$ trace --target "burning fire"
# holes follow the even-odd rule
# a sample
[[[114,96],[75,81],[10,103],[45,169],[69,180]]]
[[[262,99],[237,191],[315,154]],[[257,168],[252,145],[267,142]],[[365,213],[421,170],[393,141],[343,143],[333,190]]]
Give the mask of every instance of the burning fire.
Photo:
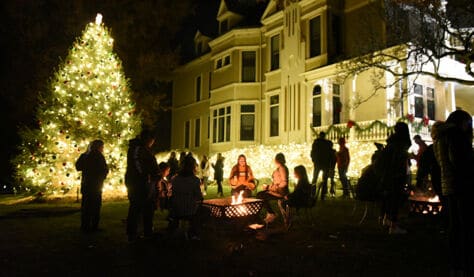
[[[231,205],[242,204],[243,200],[243,195],[244,191],[242,190],[241,190],[238,196],[232,195],[232,200]]]
[[[435,195],[435,196],[428,199],[428,202],[440,202],[440,200],[438,196],[439,195]]]

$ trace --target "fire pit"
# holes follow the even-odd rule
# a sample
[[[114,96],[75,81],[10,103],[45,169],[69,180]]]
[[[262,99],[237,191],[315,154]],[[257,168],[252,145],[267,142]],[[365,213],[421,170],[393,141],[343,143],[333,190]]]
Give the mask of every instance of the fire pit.
[[[217,218],[230,218],[228,219],[250,216],[255,215],[259,213],[263,205],[263,201],[259,199],[249,198],[241,199],[241,202],[237,204],[232,204],[232,198],[220,198],[218,199],[214,199],[204,200],[202,205],[210,210],[211,216]]]
[[[408,197],[410,208],[410,213],[428,215],[436,215],[440,213],[442,209],[441,203],[437,195],[431,196],[433,195],[421,194],[415,194]]]

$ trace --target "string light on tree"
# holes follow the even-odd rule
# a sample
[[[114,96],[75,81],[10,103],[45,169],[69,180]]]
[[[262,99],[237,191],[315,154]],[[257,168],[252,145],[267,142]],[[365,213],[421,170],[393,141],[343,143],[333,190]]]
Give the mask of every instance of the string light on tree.
[[[109,174],[104,185],[104,190],[123,192],[123,181],[126,164],[127,141],[140,132],[141,120],[135,112],[135,106],[131,99],[130,85],[124,74],[121,61],[113,52],[113,40],[108,30],[102,22],[102,15],[98,13],[95,22],[87,25],[82,35],[73,45],[67,57],[52,78],[49,91],[41,95],[38,110],[36,115],[39,129],[25,129],[21,131],[23,143],[20,147],[20,153],[13,161],[16,166],[16,177],[19,184],[28,190],[41,191],[47,193],[60,193],[75,192],[80,184],[80,176],[75,169],[75,162],[79,155],[87,149],[88,143],[95,139],[102,139],[105,143],[104,155],[110,168]]]

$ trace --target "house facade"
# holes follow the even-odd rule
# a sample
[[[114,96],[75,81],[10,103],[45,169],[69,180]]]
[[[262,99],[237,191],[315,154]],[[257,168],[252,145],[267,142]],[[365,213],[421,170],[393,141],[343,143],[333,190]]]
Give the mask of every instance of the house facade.
[[[198,31],[194,39],[197,58],[179,67],[173,74],[173,98],[171,148],[187,150],[199,154],[211,154],[254,145],[277,145],[293,143],[312,143],[315,132],[328,131],[332,140],[344,135],[359,141],[384,140],[387,134],[386,127],[394,124],[397,118],[412,114],[412,132],[415,123],[431,123],[436,120],[444,120],[450,112],[459,107],[474,114],[474,89],[453,83],[444,83],[427,76],[410,77],[395,85],[374,93],[371,70],[346,78],[341,78],[341,63],[357,51],[356,41],[362,27],[360,18],[368,18],[367,5],[375,1],[347,0],[332,0],[269,1],[260,17],[258,26],[244,26],[245,17],[228,6],[227,1],[222,0],[216,15],[219,26],[218,37],[209,37]],[[429,129],[423,124],[422,128],[416,128],[416,132],[429,140]],[[463,65],[452,60],[452,70],[463,74]],[[393,81],[389,75],[382,73],[379,81],[389,83]],[[384,32],[383,24],[373,23],[374,31]],[[355,124],[362,132],[350,127]],[[403,65],[398,65],[398,70],[404,70]]]

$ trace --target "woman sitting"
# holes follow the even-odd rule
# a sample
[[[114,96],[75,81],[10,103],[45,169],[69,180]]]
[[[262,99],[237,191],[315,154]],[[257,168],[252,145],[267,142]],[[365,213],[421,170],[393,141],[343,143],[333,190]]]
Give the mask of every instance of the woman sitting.
[[[240,191],[244,191],[243,197],[252,197],[252,191],[256,189],[255,181],[251,167],[247,164],[245,155],[239,155],[237,164],[233,166],[230,174],[229,181],[231,188],[231,195],[239,195]]]
[[[308,178],[306,169],[303,165],[299,165],[294,168],[294,176],[297,181],[294,191],[286,197],[287,201],[286,202],[289,206],[297,209],[307,207],[311,205],[310,201],[312,201],[311,192],[311,185]]]
[[[283,153],[278,153],[275,157],[274,162],[277,167],[274,171],[272,175],[272,184],[268,185],[264,184],[263,186],[264,190],[259,192],[256,197],[264,201],[263,206],[267,212],[266,218],[264,220],[266,224],[273,222],[277,216],[272,209],[269,201],[274,200],[283,199],[289,193],[288,186],[288,169],[286,165],[286,161]]]

